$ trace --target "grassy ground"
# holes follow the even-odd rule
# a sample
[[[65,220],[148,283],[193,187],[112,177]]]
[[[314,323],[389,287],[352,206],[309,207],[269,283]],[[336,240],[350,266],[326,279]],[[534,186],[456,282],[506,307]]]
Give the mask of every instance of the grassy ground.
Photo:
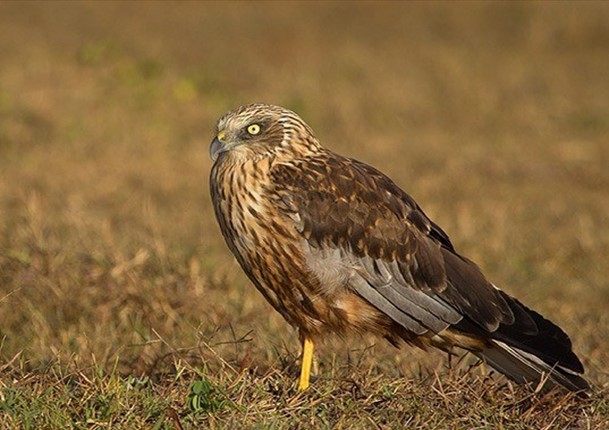
[[[378,428],[499,429],[558,428],[604,429],[609,427],[609,312],[609,226],[609,5],[600,3],[332,4],[245,3],[241,4],[45,3],[1,2],[0,19],[0,428],[155,428]],[[568,332],[599,393],[584,402],[559,393],[540,396],[492,375],[469,359],[448,361],[445,355],[409,349],[397,351],[377,339],[328,340],[319,350],[319,373],[311,389],[302,395],[295,390],[299,348],[295,332],[276,315],[244,277],[224,245],[212,213],[207,184],[210,162],[206,154],[216,120],[226,109],[255,100],[281,104],[299,111],[328,146],[379,167],[401,184],[451,236],[459,251],[476,260],[495,283],[557,322]]]

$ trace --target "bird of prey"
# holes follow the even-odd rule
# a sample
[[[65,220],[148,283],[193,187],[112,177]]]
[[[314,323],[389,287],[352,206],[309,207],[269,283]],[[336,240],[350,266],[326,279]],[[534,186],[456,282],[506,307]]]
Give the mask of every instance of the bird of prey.
[[[545,387],[562,386],[573,391],[589,390],[589,384],[582,376],[584,368],[573,351],[570,339],[561,328],[493,285],[473,262],[457,252],[446,233],[428,217],[414,199],[380,171],[359,161],[341,156],[322,146],[312,130],[296,113],[281,107],[263,104],[249,104],[228,112],[219,119],[210,150],[212,161],[210,187],[215,213],[226,243],[249,278],[270,304],[293,326],[298,329],[303,350],[299,389],[308,388],[315,340],[327,333],[371,333],[383,337],[396,346],[406,343],[423,348],[436,347],[449,352],[455,347],[469,351],[518,383],[545,381]]]

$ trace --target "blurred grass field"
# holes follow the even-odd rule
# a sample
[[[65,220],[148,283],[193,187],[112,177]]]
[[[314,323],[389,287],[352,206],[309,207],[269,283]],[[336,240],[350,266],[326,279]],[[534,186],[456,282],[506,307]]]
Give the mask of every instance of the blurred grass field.
[[[174,429],[187,428],[267,428],[602,429],[609,428],[609,261],[609,6],[605,3],[100,3],[1,2],[0,19],[0,428]],[[296,335],[248,282],[224,244],[213,215],[208,190],[209,159],[207,154],[217,118],[229,108],[257,101],[283,105],[299,112],[328,147],[373,165],[389,174],[449,233],[458,250],[476,261],[494,282],[568,331],[598,393],[584,401],[557,393],[539,397],[471,363],[407,348],[398,351],[373,338],[329,339],[319,350],[319,377],[305,394],[295,391],[299,349]]]

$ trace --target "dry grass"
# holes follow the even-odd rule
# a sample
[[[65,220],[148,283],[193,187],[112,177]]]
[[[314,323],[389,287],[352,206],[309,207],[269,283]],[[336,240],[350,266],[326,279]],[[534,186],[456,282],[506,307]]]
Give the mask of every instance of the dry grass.
[[[0,426],[4,428],[308,428],[443,428],[450,429],[607,428],[609,421],[608,383],[609,343],[608,285],[609,221],[609,6],[602,3],[419,4],[143,3],[2,3],[0,9]],[[556,393],[539,397],[464,361],[449,363],[444,355],[405,349],[399,352],[375,339],[330,340],[320,348],[320,373],[311,390],[301,395],[294,390],[299,348],[295,334],[245,280],[223,243],[212,215],[206,182],[210,166],[207,150],[216,118],[229,108],[255,100],[285,105],[299,111],[328,146],[380,167],[407,189],[450,234],[458,249],[478,262],[494,282],[559,323],[569,332],[599,393],[586,402]]]

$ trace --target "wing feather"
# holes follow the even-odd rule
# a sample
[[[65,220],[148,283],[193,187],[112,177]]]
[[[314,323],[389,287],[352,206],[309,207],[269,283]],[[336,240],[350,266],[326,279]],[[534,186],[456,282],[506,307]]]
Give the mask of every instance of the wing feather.
[[[456,324],[463,318],[461,314],[435,294],[426,292],[412,288],[409,283],[402,276],[401,272],[394,268],[396,265],[395,261],[387,262],[372,260],[367,256],[356,260],[361,263],[365,271],[360,274],[369,284],[375,288],[392,303],[402,309],[407,309],[409,315],[423,323],[430,322],[426,326],[436,333],[444,329],[449,325]]]
[[[284,165],[273,172],[276,183],[282,184],[282,202],[299,222],[297,226],[311,249],[322,249],[340,248],[353,268],[364,275],[351,285],[360,295],[391,317],[401,318],[401,326],[410,325],[416,334],[421,328],[411,322],[406,323],[403,314],[425,326],[426,330],[435,332],[457,323],[465,317],[491,333],[502,323],[511,324],[514,320],[513,311],[504,298],[484,277],[474,264],[457,255],[447,235],[427,217],[415,201],[384,175],[368,165],[330,153],[326,158],[308,159],[301,164]],[[396,316],[395,309],[402,313]]]
[[[434,296],[422,291],[411,288],[398,270],[395,277],[391,266],[396,266],[394,262],[388,263],[377,260],[373,260],[369,257],[363,257],[356,260],[361,267],[354,276],[363,278],[365,284],[359,281],[350,284],[359,294],[365,297],[369,295],[366,290],[371,287],[383,296],[390,303],[423,325],[427,330],[437,333],[460,321],[462,317],[456,310]]]
[[[399,296],[387,295],[387,290],[382,287],[376,287],[367,282],[365,279],[359,276],[353,276],[351,279],[351,285],[359,295],[400,325],[411,332],[420,335],[427,333],[430,329],[411,315],[414,310],[410,304],[400,300]]]
[[[455,331],[476,340],[476,345],[499,341],[518,351],[534,355],[551,368],[555,366],[578,373],[584,371],[581,363],[572,350],[568,336],[557,326],[498,289],[487,280],[475,263],[457,253],[445,232],[428,218],[414,200],[387,177],[368,165],[329,152],[279,168],[273,171],[275,183],[281,183],[280,199],[283,204],[288,203],[287,217],[298,220],[295,226],[310,250],[341,250],[342,279],[349,279],[345,288],[350,288],[400,326],[416,335],[438,333],[442,336]],[[476,346],[472,351],[482,356],[491,355],[500,371],[510,358],[491,349],[481,350]],[[326,272],[323,260],[313,266]],[[324,167],[310,168],[319,164]]]

